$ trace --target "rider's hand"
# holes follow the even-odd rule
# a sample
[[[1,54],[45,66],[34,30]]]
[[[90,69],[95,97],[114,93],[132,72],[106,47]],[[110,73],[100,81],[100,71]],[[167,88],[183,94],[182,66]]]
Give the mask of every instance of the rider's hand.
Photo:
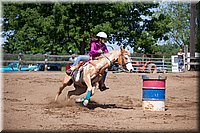
[[[99,52],[97,53],[101,53],[102,55],[103,51],[101,49],[97,51]]]

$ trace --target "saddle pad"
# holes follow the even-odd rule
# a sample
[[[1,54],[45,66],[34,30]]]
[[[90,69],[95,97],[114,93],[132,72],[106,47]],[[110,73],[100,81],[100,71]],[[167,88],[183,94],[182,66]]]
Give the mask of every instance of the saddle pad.
[[[80,68],[74,71],[73,74],[73,78],[75,82],[79,82],[83,83],[84,82],[83,79],[83,70],[80,66]]]

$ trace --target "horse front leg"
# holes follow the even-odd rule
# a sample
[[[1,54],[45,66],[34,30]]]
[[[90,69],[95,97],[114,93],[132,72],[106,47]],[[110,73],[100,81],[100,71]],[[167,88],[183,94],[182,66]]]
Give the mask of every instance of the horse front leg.
[[[85,82],[87,86],[87,92],[83,102],[83,105],[86,106],[88,105],[90,98],[94,93],[94,89],[96,88],[92,87],[91,81],[90,74],[85,74],[87,75],[84,75],[83,79]]]
[[[55,103],[56,102],[59,96],[62,92],[65,87],[68,86],[72,85],[73,82],[71,76],[66,75],[63,80],[62,83],[62,84],[59,88],[59,90],[56,95],[55,99]]]
[[[84,102],[85,98],[86,97],[79,97],[81,98],[77,98],[76,101],[77,103]],[[94,95],[94,93],[97,88],[97,84],[92,85],[94,86],[91,92],[91,96],[90,97]],[[85,88],[80,89],[84,91],[80,91],[82,92],[77,95],[80,95],[86,92],[88,90]]]

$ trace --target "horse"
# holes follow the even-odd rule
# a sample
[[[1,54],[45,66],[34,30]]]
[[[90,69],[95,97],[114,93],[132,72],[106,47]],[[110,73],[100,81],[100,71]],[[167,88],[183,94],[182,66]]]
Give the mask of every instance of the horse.
[[[101,84],[102,82],[102,76],[104,73],[104,71],[114,63],[118,61],[118,64],[128,71],[132,71],[133,68],[129,67],[132,66],[132,65],[130,57],[130,53],[127,49],[121,48],[119,49],[110,51],[109,53],[103,54],[96,59],[97,60],[91,60],[87,62],[83,65],[70,76],[66,74],[62,82],[62,85],[60,86],[55,98],[55,103],[62,92],[63,90],[66,86],[70,86],[73,84],[76,90],[68,91],[66,98],[67,97],[68,101],[72,95],[80,95],[86,92],[87,90],[87,94],[85,98],[75,100],[78,102],[83,102],[83,105],[86,106],[88,105],[90,97],[94,95],[95,90],[97,87],[97,83]]]

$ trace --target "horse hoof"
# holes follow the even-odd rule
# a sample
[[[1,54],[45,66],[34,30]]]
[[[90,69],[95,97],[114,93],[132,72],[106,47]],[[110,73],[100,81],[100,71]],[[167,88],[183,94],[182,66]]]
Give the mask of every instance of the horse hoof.
[[[83,97],[81,98],[76,99],[76,101],[77,103],[84,102],[84,98]]]
[[[84,106],[87,106],[89,102],[89,100],[84,100],[83,103]]]

